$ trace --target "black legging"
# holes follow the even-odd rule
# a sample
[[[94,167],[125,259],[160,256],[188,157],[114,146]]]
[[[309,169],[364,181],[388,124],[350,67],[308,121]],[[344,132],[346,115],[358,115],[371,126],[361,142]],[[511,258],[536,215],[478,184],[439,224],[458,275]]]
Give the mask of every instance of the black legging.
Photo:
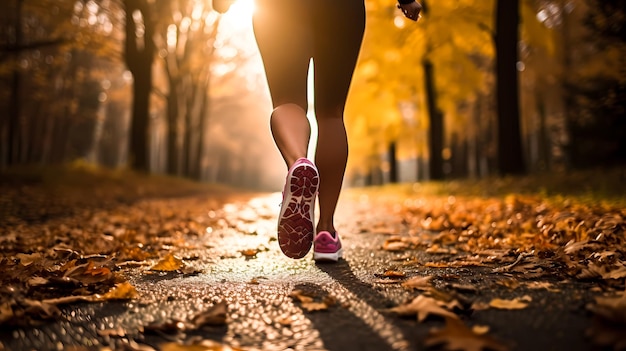
[[[315,109],[317,113],[329,112],[342,114],[362,41],[365,24],[365,11],[364,0],[256,0],[256,10],[253,20],[254,33],[262,57],[274,108],[289,103],[295,103],[307,111],[307,77],[309,62],[313,57],[314,67],[314,90]]]

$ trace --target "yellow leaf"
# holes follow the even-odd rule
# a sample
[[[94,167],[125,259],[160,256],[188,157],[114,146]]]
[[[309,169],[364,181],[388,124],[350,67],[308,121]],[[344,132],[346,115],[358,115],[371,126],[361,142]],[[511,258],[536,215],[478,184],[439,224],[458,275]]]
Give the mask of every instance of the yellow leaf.
[[[100,299],[104,301],[109,300],[125,300],[137,298],[138,294],[134,286],[128,282],[124,282],[115,286],[115,287],[101,297]]]
[[[530,296],[525,296],[521,298],[516,298],[512,300],[506,300],[497,298],[490,301],[489,306],[494,308],[501,309],[512,310],[519,309],[523,309],[527,307],[529,302],[532,300]]]
[[[179,258],[170,253],[160,260],[157,264],[150,268],[150,270],[157,271],[174,271],[180,269],[184,266],[184,262]]]

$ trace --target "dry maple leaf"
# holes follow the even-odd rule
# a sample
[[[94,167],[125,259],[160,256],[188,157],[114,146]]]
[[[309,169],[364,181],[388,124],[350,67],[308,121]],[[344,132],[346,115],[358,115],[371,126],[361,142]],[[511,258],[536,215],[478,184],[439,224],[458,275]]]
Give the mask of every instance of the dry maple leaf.
[[[479,334],[466,327],[463,322],[455,318],[446,318],[446,324],[444,328],[431,330],[424,343],[425,347],[431,347],[439,345],[443,345],[443,350],[472,351],[492,350],[497,351],[508,351],[508,347],[490,336],[483,334]]]
[[[180,269],[184,266],[184,262],[182,260],[171,253],[170,253],[160,260],[155,265],[150,268],[150,270],[155,271],[175,271]]]
[[[523,309],[527,307],[529,302],[533,300],[529,295],[525,295],[525,296],[511,300],[499,299],[497,298],[493,299],[489,302],[489,306],[497,309],[514,310],[519,309]]]
[[[402,316],[408,316],[417,315],[418,322],[421,322],[427,318],[430,314],[442,317],[454,319],[458,318],[458,316],[452,312],[441,307],[436,299],[430,298],[423,295],[419,295],[407,304],[394,307],[388,310],[388,311],[396,313]]]

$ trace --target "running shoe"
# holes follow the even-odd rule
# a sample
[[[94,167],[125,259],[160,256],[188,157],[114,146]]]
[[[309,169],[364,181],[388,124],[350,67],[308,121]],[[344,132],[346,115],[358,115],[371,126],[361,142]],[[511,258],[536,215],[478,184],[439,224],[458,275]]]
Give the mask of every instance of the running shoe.
[[[336,232],[334,237],[330,232],[326,231],[320,231],[316,236],[314,240],[314,250],[313,259],[316,261],[328,261],[337,262],[342,256],[343,252],[341,242],[337,233]]]
[[[319,175],[316,167],[311,161],[305,158],[299,158],[289,170],[286,181],[283,193],[283,200],[278,222],[278,243],[283,253],[290,258],[298,259],[304,257],[311,249],[314,233],[313,224],[314,218],[315,202],[319,185]]]

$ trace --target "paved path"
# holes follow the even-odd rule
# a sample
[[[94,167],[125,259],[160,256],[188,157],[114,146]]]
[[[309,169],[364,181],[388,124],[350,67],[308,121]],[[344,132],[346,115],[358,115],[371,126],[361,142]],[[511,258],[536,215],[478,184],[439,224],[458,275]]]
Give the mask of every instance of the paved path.
[[[138,290],[140,297],[130,302],[118,302],[74,304],[63,309],[63,316],[59,321],[37,327],[0,330],[0,340],[7,350],[60,350],[75,347],[98,350],[106,346],[113,348],[142,349],[131,341],[156,346],[170,339],[181,339],[181,335],[151,334],[140,331],[143,326],[170,320],[188,320],[195,314],[223,301],[228,305],[228,320],[225,326],[207,327],[191,332],[183,339],[188,340],[194,336],[220,341],[229,346],[260,350],[421,350],[429,329],[443,325],[442,320],[431,319],[419,324],[415,318],[401,318],[385,310],[405,302],[419,293],[409,291],[396,284],[382,284],[378,275],[403,262],[397,259],[404,254],[383,251],[379,248],[388,236],[371,232],[358,232],[363,218],[384,221],[386,214],[376,213],[371,203],[346,200],[340,203],[340,217],[346,259],[337,264],[315,264],[309,255],[303,260],[291,260],[282,255],[274,238],[276,215],[280,198],[278,194],[258,196],[252,200],[229,204],[219,210],[206,213],[215,223],[184,252],[193,267],[202,270],[201,274],[186,276],[178,274],[145,274],[145,267],[129,270],[130,281]],[[508,276],[491,274],[489,269],[479,268],[441,269],[407,265],[402,267],[408,276],[434,275],[434,285],[444,288],[450,283],[471,284],[479,289],[465,295],[471,300],[486,301],[495,296],[510,298],[531,293],[534,302],[523,311],[483,310],[463,317],[468,325],[489,325],[491,334],[515,350],[592,350],[583,333],[590,323],[584,309],[585,293],[591,286],[571,283],[562,285],[560,293],[542,290],[512,291],[493,283]],[[337,303],[324,311],[306,312],[290,295],[296,288],[320,299],[330,295]],[[247,258],[239,253],[251,249],[261,249],[255,258]],[[105,330],[123,328],[123,336],[106,336]]]

